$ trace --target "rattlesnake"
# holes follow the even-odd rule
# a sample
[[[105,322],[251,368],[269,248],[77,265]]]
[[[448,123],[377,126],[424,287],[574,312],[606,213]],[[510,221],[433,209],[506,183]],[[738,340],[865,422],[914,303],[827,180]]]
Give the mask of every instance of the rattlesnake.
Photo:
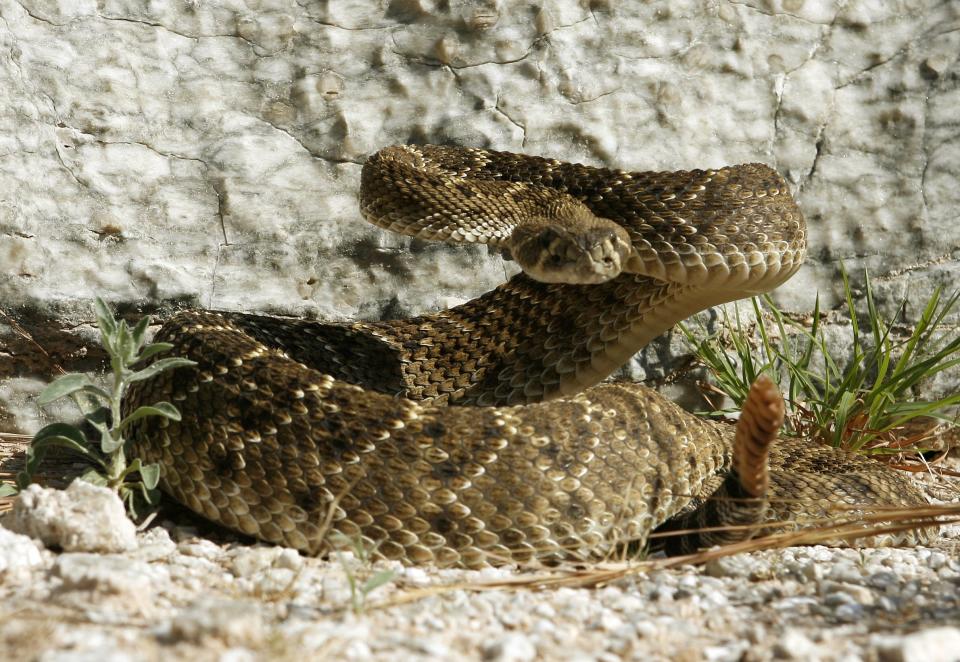
[[[765,473],[753,474],[775,432],[776,392],[769,383],[758,384],[741,427],[740,465],[731,470],[735,435],[731,426],[698,419],[640,384],[596,384],[673,323],[705,307],[771,289],[791,276],[804,258],[806,225],[785,183],[771,168],[756,164],[686,172],[630,173],[482,149],[398,146],[383,150],[366,161],[361,178],[360,211],[375,225],[428,239],[485,243],[505,249],[527,273],[462,306],[412,319],[337,325],[243,314],[191,311],[170,318],[156,337],[198,363],[134,385],[125,407],[171,399],[180,409],[183,421],[143,418],[133,430],[135,452],[144,460],[162,463],[162,489],[192,510],[237,531],[312,553],[328,551],[329,529],[360,538],[382,556],[414,563],[473,566],[509,561],[601,558],[625,543],[641,546],[652,530],[679,515],[723,523],[779,517],[822,516],[835,503],[874,505],[925,502],[908,480],[870,459],[794,439],[778,439],[771,445],[770,512],[758,501],[708,498],[765,496]],[[705,534],[692,545],[723,541],[723,534]]]

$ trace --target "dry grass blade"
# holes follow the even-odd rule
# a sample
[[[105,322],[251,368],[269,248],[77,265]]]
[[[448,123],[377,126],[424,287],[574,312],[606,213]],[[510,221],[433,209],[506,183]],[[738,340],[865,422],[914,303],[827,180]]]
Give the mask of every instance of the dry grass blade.
[[[337,494],[336,494],[325,512],[323,520],[320,523],[319,532],[316,540],[309,550],[310,555],[317,555],[323,546],[327,545],[328,549],[333,549],[333,545],[326,539],[332,530],[333,520],[341,502],[350,492],[355,486],[359,480],[358,476],[351,481]]]
[[[940,504],[899,508],[891,508],[846,520],[774,534],[700,552],[691,555],[666,559],[660,567],[672,567],[685,564],[699,564],[714,559],[741,553],[783,548],[792,546],[822,544],[838,540],[851,541],[862,538],[903,533],[920,529],[938,527],[942,525],[960,523],[960,504]]]
[[[44,356],[51,361],[53,368],[61,375],[66,373],[63,367],[53,359],[43,346],[35,340],[31,334],[26,330],[11,316],[2,309],[0,309],[0,314],[13,331],[33,346]]]
[[[897,534],[919,529],[938,527],[942,525],[960,523],[960,504],[949,504],[906,507],[875,508],[876,512],[858,514],[854,517],[829,521],[797,530],[786,531],[705,550],[689,555],[629,562],[602,562],[585,567],[563,566],[549,569],[533,568],[524,573],[488,581],[468,581],[404,590],[384,601],[370,605],[370,608],[387,608],[454,591],[471,591],[476,592],[498,590],[516,591],[525,590],[539,591],[564,587],[573,588],[591,588],[600,587],[641,573],[686,565],[700,565],[713,560],[743,553],[777,549],[800,545],[815,545],[841,540],[851,541],[860,538]],[[793,527],[797,522],[786,522],[779,525]],[[776,523],[766,523],[764,527],[777,527]]]
[[[937,460],[912,463],[903,462],[899,463],[889,462],[890,467],[898,470],[916,473],[927,473],[939,477],[960,477],[960,471],[936,466],[932,466],[943,459],[939,457]]]
[[[15,433],[0,432],[0,484],[15,484],[17,473],[24,468],[26,449],[31,439],[30,435]],[[0,515],[10,510],[14,496],[0,498]]]

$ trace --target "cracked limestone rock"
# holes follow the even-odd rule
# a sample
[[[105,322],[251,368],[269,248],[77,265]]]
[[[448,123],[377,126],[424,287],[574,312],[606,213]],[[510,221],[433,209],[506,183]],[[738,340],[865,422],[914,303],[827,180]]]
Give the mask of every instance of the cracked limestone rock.
[[[889,316],[908,298],[907,325],[921,313],[920,302],[940,284],[949,290],[960,281],[960,188],[955,185],[960,162],[956,109],[960,95],[960,3],[929,0],[824,2],[820,0],[643,3],[575,0],[374,0],[153,3],[0,0],[0,138],[0,306],[31,333],[89,322],[93,295],[138,311],[193,306],[339,319],[402,316],[448,307],[496,286],[517,268],[481,247],[446,247],[395,236],[363,223],[355,199],[364,157],[389,143],[426,142],[488,147],[630,170],[678,170],[761,160],[783,172],[810,223],[810,252],[806,266],[775,295],[791,311],[809,311],[819,290],[822,310],[842,304],[836,271],[842,261],[857,283],[869,267],[879,308]],[[17,393],[23,379],[50,376],[34,364],[0,352],[0,379],[21,379],[16,388],[0,384],[0,427],[33,430],[35,414]],[[53,351],[69,370],[82,353]],[[630,375],[648,378],[647,359],[639,357]],[[19,341],[0,319],[0,343]]]
[[[960,138],[954,124],[960,47],[960,5],[932,0],[911,0],[892,6],[860,1],[612,3],[575,0],[415,2],[289,2],[170,4],[0,1],[0,83],[9,92],[0,102],[0,291],[4,303],[75,307],[98,292],[113,300],[275,310],[343,317],[380,315],[393,299],[404,312],[438,307],[445,297],[469,297],[503,280],[503,263],[486,252],[415,246],[362,223],[355,199],[362,159],[394,142],[438,142],[506,149],[625,169],[682,169],[751,161],[769,162],[786,176],[811,222],[811,264],[784,296],[812,299],[812,283],[828,294],[838,259],[874,268],[878,275],[911,269],[916,277],[897,276],[878,290],[927,292],[954,273],[953,252],[960,243],[954,175],[960,159]]]
[[[20,493],[4,523],[8,529],[41,541],[45,546],[69,552],[96,552],[111,553],[129,551],[137,547],[136,528],[128,518],[121,500],[109,489],[76,478],[65,491],[31,485]]]

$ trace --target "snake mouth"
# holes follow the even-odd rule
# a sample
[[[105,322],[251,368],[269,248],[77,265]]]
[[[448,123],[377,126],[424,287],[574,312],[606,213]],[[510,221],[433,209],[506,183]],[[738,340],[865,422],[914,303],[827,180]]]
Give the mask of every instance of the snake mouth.
[[[585,284],[595,284],[605,282],[619,275],[627,257],[622,251],[622,246],[612,234],[589,245],[578,245],[572,249],[569,245],[560,247],[565,253],[565,260],[560,260],[561,267],[564,271],[562,282],[569,282]]]
[[[537,280],[548,283],[583,284],[598,284],[611,280],[620,274],[632,251],[623,229],[595,228],[588,231],[572,232],[564,228],[547,227],[513,246],[511,251],[514,258],[528,275]]]

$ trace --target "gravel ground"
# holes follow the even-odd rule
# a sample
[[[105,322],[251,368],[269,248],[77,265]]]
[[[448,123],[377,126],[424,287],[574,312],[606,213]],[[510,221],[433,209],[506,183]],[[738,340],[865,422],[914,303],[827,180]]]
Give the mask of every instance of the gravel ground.
[[[793,659],[913,661],[960,660],[960,561],[950,547],[862,550],[798,547],[726,557],[699,567],[649,568],[596,588],[546,587],[535,572],[511,568],[465,571],[407,568],[392,563],[368,563],[347,552],[329,561],[302,557],[293,550],[234,542],[219,543],[197,536],[195,530],[166,522],[138,534],[124,524],[122,506],[105,490],[75,483],[66,493],[32,487],[0,528],[0,659],[121,661],[163,659],[219,660],[296,659],[304,656],[341,659],[618,660],[746,660]],[[394,574],[364,597],[351,594],[351,577],[358,586],[384,570]]]

